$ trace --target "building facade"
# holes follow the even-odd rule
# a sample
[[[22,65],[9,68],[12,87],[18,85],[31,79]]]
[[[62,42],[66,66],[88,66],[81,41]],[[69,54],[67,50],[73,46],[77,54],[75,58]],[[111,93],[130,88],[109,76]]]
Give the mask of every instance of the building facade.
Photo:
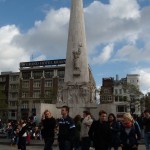
[[[18,116],[19,112],[18,108],[19,104],[19,84],[20,86],[19,72],[13,72],[9,74],[9,84],[8,99],[8,120],[16,120]]]
[[[8,102],[8,97],[9,83],[9,74],[12,72],[1,72],[0,79],[0,119],[1,119],[5,120],[7,117]]]
[[[65,68],[65,64],[66,60],[64,59],[60,59],[58,60],[37,61],[29,62],[21,62],[20,65],[20,71],[18,72],[2,72],[0,76],[0,91],[5,95],[0,97],[1,102],[5,100],[6,105],[5,112],[3,105],[0,114],[0,119],[3,116],[9,120],[16,120],[22,118],[26,119],[31,116],[37,114],[37,109],[40,103],[41,104],[55,104],[59,101],[58,97],[59,91],[62,87],[64,83]],[[90,67],[89,66],[90,88],[91,89],[89,92],[90,97],[92,97],[93,90],[96,86]]]
[[[19,109],[21,112],[21,117],[24,118],[28,118],[28,117],[36,114],[37,112],[36,108],[36,104],[41,103],[55,104],[57,100],[57,95],[58,87],[62,85],[64,83],[65,65],[65,60],[51,60],[47,61],[44,61],[20,63],[20,84],[19,91],[20,89],[19,98],[19,103],[20,108]],[[64,63],[58,63],[62,61]]]
[[[140,103],[137,99],[141,98],[139,97],[141,96],[131,91],[135,89],[132,89],[134,87],[138,90],[140,89],[139,76],[138,74],[126,74],[128,75],[124,78],[119,79],[118,75],[116,75],[116,79],[112,78],[113,77],[107,78],[103,78],[102,80],[102,84],[100,93],[100,97],[101,107],[105,109],[105,107],[110,107],[111,104],[111,109],[107,109],[111,112],[112,112],[119,118],[126,112],[132,112],[130,113],[140,114],[141,112],[140,107]],[[133,84],[133,87],[132,86]]]

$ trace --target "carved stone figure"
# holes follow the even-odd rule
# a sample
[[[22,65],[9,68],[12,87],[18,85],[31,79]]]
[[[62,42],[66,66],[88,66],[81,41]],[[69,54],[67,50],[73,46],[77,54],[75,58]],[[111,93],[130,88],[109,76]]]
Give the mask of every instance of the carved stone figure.
[[[79,44],[78,46],[78,50],[77,51],[73,51],[73,65],[75,70],[79,70],[79,57],[81,53],[81,50],[82,44]]]

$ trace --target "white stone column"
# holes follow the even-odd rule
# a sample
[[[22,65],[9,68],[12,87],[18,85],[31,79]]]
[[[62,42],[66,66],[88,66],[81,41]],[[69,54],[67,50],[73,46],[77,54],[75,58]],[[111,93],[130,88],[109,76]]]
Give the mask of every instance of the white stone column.
[[[64,82],[70,82],[68,81],[75,83],[85,82],[89,82],[89,76],[88,61],[88,57],[86,43],[85,26],[84,22],[83,5],[83,1],[81,0],[72,0],[72,5],[70,15],[69,29],[68,38],[67,51],[66,62],[65,73],[65,77]]]

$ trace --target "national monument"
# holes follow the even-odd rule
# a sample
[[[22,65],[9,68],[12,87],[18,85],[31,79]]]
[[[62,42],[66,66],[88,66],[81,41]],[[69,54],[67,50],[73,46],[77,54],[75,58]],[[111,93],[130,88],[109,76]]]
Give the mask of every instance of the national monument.
[[[88,64],[88,54],[86,42],[85,25],[84,21],[83,4],[83,0],[71,0],[72,4],[70,14],[70,18],[68,36],[67,50],[66,57],[66,65],[65,70],[64,85],[58,88],[57,99],[57,107],[62,107],[60,106],[66,105],[70,107],[72,116],[73,115],[79,113],[86,109],[90,110],[94,108],[96,108],[96,90],[94,78],[93,79],[92,73]]]

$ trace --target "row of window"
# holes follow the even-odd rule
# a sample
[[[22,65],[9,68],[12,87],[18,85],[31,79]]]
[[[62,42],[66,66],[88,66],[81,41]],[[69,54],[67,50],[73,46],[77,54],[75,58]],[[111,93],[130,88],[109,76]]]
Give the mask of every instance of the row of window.
[[[111,96],[101,96],[101,100],[102,102],[105,101],[112,101],[113,99],[113,97]]]
[[[53,85],[53,84],[52,80],[46,80],[44,84],[45,87],[52,87]],[[29,88],[30,82],[28,81],[23,81],[22,87],[25,88]],[[34,81],[33,83],[33,87],[37,87],[37,88],[41,86],[41,81]],[[58,85],[62,85],[64,81],[64,79],[59,79],[58,84]]]
[[[19,81],[19,75],[15,75],[17,76],[10,76],[10,81],[15,81],[13,82]]]
[[[32,77],[35,79],[39,79],[43,77],[48,78],[52,78],[54,75],[54,70],[50,71],[38,71],[26,72],[22,72],[22,78],[25,79],[30,79]],[[57,72],[57,76],[62,77],[64,77],[65,71],[64,70],[60,70],[58,71]]]
[[[6,81],[6,77],[0,77],[0,82],[5,82]]]
[[[10,84],[10,89],[15,89],[15,90],[19,88],[19,85],[17,84]]]
[[[126,105],[118,105],[116,108],[116,112],[121,112],[119,113],[127,112],[127,108]]]
[[[31,97],[36,98],[40,98],[41,96],[41,91],[39,90],[37,90],[33,92],[33,96]],[[44,97],[50,97],[52,93],[53,92],[49,90],[45,90]],[[24,92],[22,92],[22,98],[29,98],[30,96],[28,91]]]
[[[115,96],[115,101],[118,102],[122,102],[127,101],[127,96]],[[108,96],[101,96],[101,102],[108,101],[113,101],[113,96],[106,95]]]
[[[115,89],[114,91],[115,95],[120,94],[125,94],[126,93],[126,89]]]
[[[21,108],[25,109],[29,108],[29,103],[27,102],[22,102],[21,107]],[[18,102],[16,101],[9,101],[9,106],[13,106],[13,107],[17,106]],[[32,108],[35,108],[36,104],[36,102],[32,103]]]
[[[114,91],[115,95],[120,94],[126,93],[126,89],[114,89]],[[103,90],[104,94],[108,94],[112,93],[112,90],[110,89],[105,89]]]

